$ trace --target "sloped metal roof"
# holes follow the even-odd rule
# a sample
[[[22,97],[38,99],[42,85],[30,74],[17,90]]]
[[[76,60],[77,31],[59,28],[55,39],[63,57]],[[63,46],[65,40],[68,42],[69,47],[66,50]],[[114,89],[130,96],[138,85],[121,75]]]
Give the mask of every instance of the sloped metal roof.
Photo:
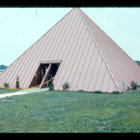
[[[19,76],[20,86],[22,88],[28,88],[30,85],[36,71],[40,62],[46,62],[62,61],[56,74],[54,81],[54,86],[55,90],[62,90],[62,85],[65,81],[70,83],[70,90],[83,90],[90,91],[101,90],[105,92],[110,92],[115,90],[122,91],[122,80],[126,80],[126,88],[132,80],[137,81],[140,85],[140,68],[119,46],[98,27],[91,19],[78,8],[74,8],[67,14],[46,33],[26,51],[9,66],[0,76],[0,83],[5,83],[5,82],[9,83],[10,87],[14,88],[17,76]],[[2,84],[0,86],[4,86]]]

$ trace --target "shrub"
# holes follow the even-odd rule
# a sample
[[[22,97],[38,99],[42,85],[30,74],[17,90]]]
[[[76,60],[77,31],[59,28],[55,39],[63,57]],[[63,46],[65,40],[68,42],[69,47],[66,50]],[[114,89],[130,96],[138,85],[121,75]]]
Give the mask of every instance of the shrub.
[[[92,93],[102,94],[103,92],[99,90],[95,91]]]
[[[85,92],[87,91],[81,90],[77,90],[77,92]]]
[[[66,82],[62,85],[63,91],[68,90],[70,86],[69,85],[71,84]]]
[[[20,88],[19,83],[19,77],[17,75],[16,84],[16,88],[19,89]]]
[[[132,81],[131,80],[130,86],[131,84],[131,89],[136,90],[138,86],[136,82]]]
[[[51,74],[50,77],[50,79],[48,87],[49,87],[49,90],[54,90],[54,88],[53,79],[51,78],[53,78]]]
[[[114,91],[110,94],[122,94],[118,91]]]
[[[4,87],[7,88],[9,88],[9,84],[8,83],[4,83]]]

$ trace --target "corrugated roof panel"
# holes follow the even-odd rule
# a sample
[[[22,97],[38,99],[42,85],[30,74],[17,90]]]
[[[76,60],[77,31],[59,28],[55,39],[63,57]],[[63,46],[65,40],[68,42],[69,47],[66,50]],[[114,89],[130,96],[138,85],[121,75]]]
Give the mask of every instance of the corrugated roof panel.
[[[84,71],[85,65],[87,61],[87,57],[89,54],[89,49],[90,51],[92,41],[90,37],[89,37],[85,45],[84,46],[83,52],[82,53],[81,58],[78,65],[79,72],[77,72],[78,78],[76,86],[76,89],[81,89],[82,85],[83,84],[85,75],[87,75],[87,73],[84,73]]]
[[[72,82],[73,78],[71,75],[72,75],[72,71],[74,72],[76,71],[74,71],[73,70],[74,66],[76,69],[76,67],[81,65],[78,64],[79,63],[77,60],[77,66],[76,64],[75,66],[75,62],[77,58],[77,54],[75,54],[75,58],[74,56],[70,57],[75,60],[73,61],[74,60],[70,61],[70,62],[68,66],[70,65],[71,69],[70,68],[69,73],[66,73],[65,78],[65,80],[66,78],[68,82],[70,78],[71,79],[70,82],[73,83],[73,80]],[[80,44],[79,49],[77,46],[77,53],[78,53],[80,49],[82,49]],[[80,61],[83,61],[81,57]],[[80,70],[80,67],[77,68]],[[86,48],[86,45],[85,46]],[[76,51],[75,50],[75,52],[76,52]],[[72,53],[72,55],[73,55],[73,54]],[[84,59],[84,56],[83,57]],[[73,73],[73,74],[74,74],[74,73]]]
[[[70,45],[69,44],[73,45],[73,41],[74,43],[78,35],[79,38],[78,34],[80,31],[80,29],[82,29],[81,21],[79,18],[77,22],[76,20],[75,26],[73,23],[74,28],[70,28],[70,31],[68,32],[69,36],[67,36],[66,40],[64,42],[65,45],[62,44],[63,48],[60,50],[59,51],[57,56],[57,60],[58,58],[62,59],[65,59],[65,57],[64,57],[66,52],[67,52],[68,47],[66,47]],[[70,38],[69,41],[68,40],[67,42],[68,38]],[[76,29],[79,28],[78,30]],[[70,49],[69,52],[71,49],[70,47]]]
[[[81,65],[81,70],[80,71],[81,75],[80,73],[78,80],[79,81],[81,82],[77,82],[77,87],[76,85],[77,89],[80,89],[82,87],[84,89],[83,85],[85,78],[88,74],[87,75],[88,64],[90,63],[88,63],[90,60],[92,54],[92,50],[95,49],[90,45],[92,45],[92,41],[91,38],[89,38],[87,43],[85,47],[85,49],[83,53],[83,56],[82,57],[79,65]]]
[[[93,72],[96,66],[97,58],[98,60],[98,54],[99,56],[97,49],[95,48],[93,57],[92,58],[90,63],[91,63],[88,69],[88,73],[87,71],[88,75],[89,78],[86,80],[86,84],[88,86],[84,89],[87,91],[88,91],[91,81],[92,83],[92,78]]]
[[[74,67],[69,67],[70,63],[77,63],[75,62],[79,49],[80,51],[81,44],[84,38],[86,33],[86,29],[84,27],[82,30],[83,33],[82,34],[81,33],[79,37],[83,39],[81,40],[80,38],[79,41],[75,42],[74,41],[71,45],[71,47],[69,51],[65,60],[64,60],[62,69],[60,69],[60,73],[58,73],[58,77],[56,74],[57,78],[57,84],[58,82],[60,86],[61,82],[59,83],[59,81],[60,81],[62,77],[60,79],[59,76],[61,76],[61,72],[63,74],[65,74],[65,72],[68,68],[68,66],[70,70],[72,68],[73,71],[73,68],[76,68]],[[73,75],[72,73],[71,77]],[[74,56],[75,53],[75,58]]]
[[[64,31],[67,29],[68,23],[69,25],[72,17],[72,14],[71,14],[69,15],[68,15],[67,19],[64,19],[63,23],[60,24],[62,24],[61,28],[57,28],[60,29],[56,32],[56,36],[54,36],[54,40],[55,41],[51,42],[50,50],[46,53],[49,53],[47,54],[45,59],[47,60],[56,59],[56,55],[58,54],[58,50],[59,52],[61,45],[60,47],[60,43],[62,43],[62,38],[66,36],[66,32]]]
[[[101,49],[102,46],[102,52],[107,61],[110,66],[111,71],[115,71],[113,72],[117,73],[117,78],[118,76],[120,80],[121,79],[119,82],[121,83],[121,81],[123,79],[127,80],[127,76],[126,73],[127,73],[126,71],[129,71],[128,73],[130,73],[130,71],[129,70],[126,69],[130,69],[130,64],[129,66],[127,65],[126,65],[123,67],[121,67],[121,65],[123,61],[128,61],[129,59],[129,64],[132,62],[133,63],[133,67],[137,67],[136,69],[138,70],[139,68],[135,64],[131,58],[128,58],[128,56],[125,52],[124,54],[123,50],[115,43],[102,31],[101,30],[96,24],[92,21],[82,12],[82,13],[84,17],[87,22],[87,23],[91,30],[94,35],[95,39],[99,45],[100,49]],[[135,76],[130,74],[131,76],[131,80],[136,78],[136,74]],[[105,55],[104,51],[106,51],[110,54],[109,55]],[[113,65],[112,60],[114,60],[116,65]],[[108,61],[107,58],[111,57],[110,58],[112,59]],[[119,63],[115,61],[118,59],[119,61]],[[117,71],[122,71],[122,73],[121,73]],[[116,72],[117,67],[118,69]],[[123,76],[122,74],[123,72]]]
[[[63,51],[61,50],[65,50],[70,42],[72,41],[72,36],[74,35],[75,31],[75,27],[76,27],[81,24],[80,23],[78,16],[77,18],[78,15],[76,13],[75,18],[74,16],[71,20],[71,22],[69,22],[65,30],[65,35],[64,33],[60,43],[58,47],[60,49],[58,49],[56,54],[55,55],[56,59],[61,59],[62,56],[60,55]],[[66,45],[63,44],[66,43]]]
[[[95,45],[92,41],[92,44],[91,44],[87,59],[87,60],[84,67],[84,72],[82,73],[83,75],[83,82],[81,86],[82,87],[84,87],[82,88],[86,90],[89,84],[88,85],[88,80],[89,82],[92,74],[93,73],[89,73],[93,71],[91,70],[94,63],[93,62],[95,61],[97,53],[96,54],[97,51],[95,47]]]
[[[109,72],[106,70],[108,69],[106,69],[104,77],[102,83],[103,81],[102,85],[101,90],[105,92],[107,92],[107,89],[110,78]]]
[[[84,38],[79,45],[79,50],[78,50],[75,58],[73,60],[73,56],[71,59],[69,63],[69,64],[72,63],[73,63],[72,68],[73,68],[72,71],[73,69],[73,74],[71,76],[72,80],[71,83],[72,81],[71,85],[72,84],[74,89],[76,90],[76,86],[77,82],[81,82],[76,80],[78,80],[78,78],[80,71],[80,65],[79,64],[81,60],[84,49],[88,40],[89,34],[86,30],[86,33],[84,34]],[[62,78],[67,79],[65,77]],[[69,66],[70,65],[66,66],[69,67]],[[64,79],[63,82],[65,81]],[[69,72],[71,72],[70,70]]]
[[[97,90],[101,90],[102,82],[102,81],[104,77],[104,73],[106,68],[102,60],[100,66],[98,73],[94,87],[94,91],[96,89]]]
[[[105,77],[106,73],[107,70],[105,65],[102,65],[102,76],[100,77],[102,77],[100,81],[98,80],[100,83],[100,89],[101,91],[105,91],[103,87]],[[104,69],[104,70],[103,71],[103,69]]]
[[[109,92],[116,91],[115,85],[114,84],[112,80],[110,78],[110,80],[107,91]]]
[[[96,80],[98,76],[98,73],[100,69],[102,61],[101,56],[98,54],[97,60],[96,60],[94,69],[93,69],[91,77],[91,82],[90,82],[88,90],[91,91],[92,91],[96,90],[95,86],[96,84]]]

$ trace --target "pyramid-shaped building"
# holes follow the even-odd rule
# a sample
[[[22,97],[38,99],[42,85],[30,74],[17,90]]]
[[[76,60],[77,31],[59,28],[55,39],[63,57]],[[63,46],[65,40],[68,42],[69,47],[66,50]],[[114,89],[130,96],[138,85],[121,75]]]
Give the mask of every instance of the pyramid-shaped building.
[[[42,83],[50,79],[50,75],[55,76],[53,81],[55,90],[62,90],[62,86],[64,82],[70,83],[70,89],[68,90],[74,91],[78,90],[93,91],[100,90],[104,92],[121,91],[121,93],[123,89],[122,84],[123,79],[125,83],[126,90],[132,80],[140,84],[140,68],[119,46],[107,35],[84,13],[78,8],[74,8],[68,13],[37,41],[18,58],[0,75],[0,82],[2,87],[4,85],[1,83],[9,83],[10,88],[16,88],[16,80],[17,76],[19,77],[20,87],[23,88],[27,88],[41,84],[41,87],[43,87]]]

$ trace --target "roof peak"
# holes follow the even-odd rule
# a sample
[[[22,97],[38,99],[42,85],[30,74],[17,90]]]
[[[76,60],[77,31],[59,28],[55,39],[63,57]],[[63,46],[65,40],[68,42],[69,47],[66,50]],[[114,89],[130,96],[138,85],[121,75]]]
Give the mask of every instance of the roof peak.
[[[71,10],[77,10],[81,11],[81,9],[79,8],[74,8]]]

